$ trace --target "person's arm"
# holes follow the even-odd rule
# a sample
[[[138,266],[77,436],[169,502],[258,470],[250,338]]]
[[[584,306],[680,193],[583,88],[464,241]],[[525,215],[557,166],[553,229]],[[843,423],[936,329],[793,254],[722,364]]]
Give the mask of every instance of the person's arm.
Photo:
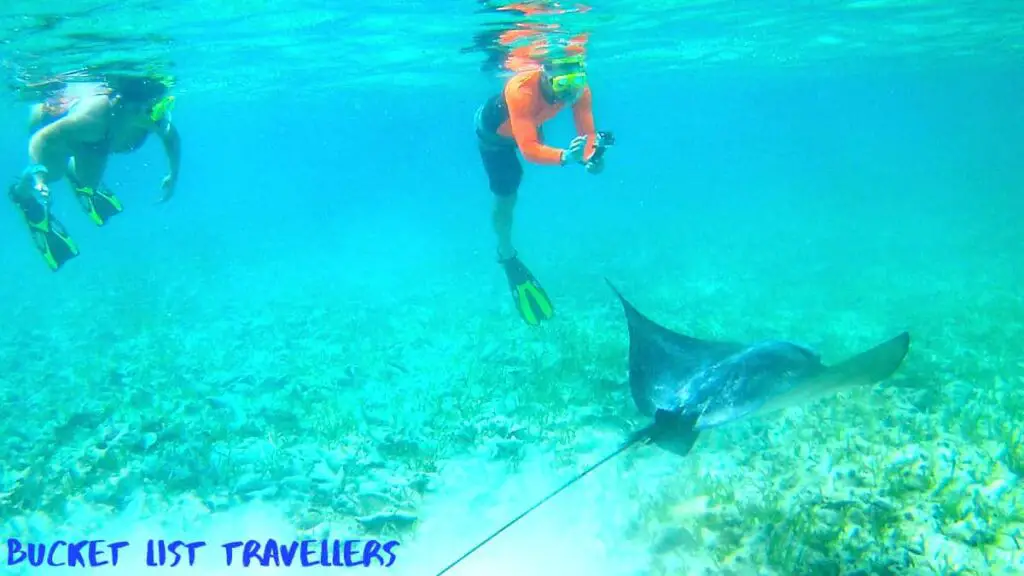
[[[168,159],[170,176],[171,180],[176,182],[178,178],[180,168],[181,152],[181,148],[180,135],[173,123],[172,124],[168,119],[156,124],[156,132],[164,147]]]
[[[562,165],[567,154],[561,149],[548,146],[540,142],[538,135],[538,131],[530,112],[531,99],[529,94],[524,94],[513,89],[507,89],[505,95],[509,116],[511,130],[516,143],[526,160],[537,164],[552,165]]]
[[[587,136],[587,142],[584,157],[585,160],[589,160],[595,151],[596,139],[596,131],[592,108],[592,95],[589,87],[585,87],[580,97],[574,105],[573,110],[574,120],[578,136]]]

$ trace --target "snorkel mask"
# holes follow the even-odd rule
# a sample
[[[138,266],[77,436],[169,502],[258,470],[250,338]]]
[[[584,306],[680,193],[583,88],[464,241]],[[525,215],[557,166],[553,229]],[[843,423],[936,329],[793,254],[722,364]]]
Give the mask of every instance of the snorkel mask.
[[[164,120],[170,121],[171,115],[175,102],[174,96],[167,95],[163,97],[153,105],[150,111],[150,118],[154,123],[158,123]]]
[[[113,93],[115,98],[131,111],[133,115],[137,113],[144,119],[157,123],[168,121],[176,99],[168,93],[173,85],[173,79],[167,76],[112,74],[105,78],[106,85]]]
[[[549,77],[550,87],[555,97],[561,99],[571,98],[583,90],[587,82],[587,76],[582,56],[570,56],[568,57],[552,59],[545,64],[545,68]]]

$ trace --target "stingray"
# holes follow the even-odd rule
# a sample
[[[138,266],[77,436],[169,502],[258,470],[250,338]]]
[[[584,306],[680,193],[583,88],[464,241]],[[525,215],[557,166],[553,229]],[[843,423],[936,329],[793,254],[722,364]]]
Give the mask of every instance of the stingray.
[[[437,574],[443,575],[527,515],[599,467],[635,445],[652,444],[680,456],[686,456],[692,449],[700,433],[705,430],[821,399],[852,388],[869,386],[886,380],[900,367],[909,350],[910,336],[905,332],[837,364],[825,365],[816,351],[788,341],[770,340],[750,344],[702,339],[676,332],[658,324],[640,312],[609,282],[625,313],[629,336],[628,379],[631,394],[638,411],[650,420],[649,424],[632,434],[616,449],[588,467],[483,540]]]

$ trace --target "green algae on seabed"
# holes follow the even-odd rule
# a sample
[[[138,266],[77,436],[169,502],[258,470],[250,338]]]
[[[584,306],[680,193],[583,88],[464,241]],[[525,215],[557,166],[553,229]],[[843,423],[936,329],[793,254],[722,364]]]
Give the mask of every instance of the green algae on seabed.
[[[1003,458],[1002,459],[1007,468],[1019,479],[1024,480],[1024,424],[1018,423],[1003,423],[1001,427],[1003,435],[1004,447],[1002,451]],[[1024,415],[1024,410],[1019,413]]]

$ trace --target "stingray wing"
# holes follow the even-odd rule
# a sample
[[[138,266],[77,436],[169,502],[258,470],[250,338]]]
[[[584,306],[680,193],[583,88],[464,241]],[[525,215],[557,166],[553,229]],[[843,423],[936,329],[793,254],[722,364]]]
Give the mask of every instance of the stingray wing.
[[[900,367],[909,351],[910,339],[909,333],[904,332],[889,340],[836,365],[828,367],[804,379],[784,393],[768,399],[757,412],[763,414],[801,404],[808,403],[853,387],[872,385],[887,379]]]
[[[632,396],[639,411],[646,416],[653,416],[657,410],[675,411],[679,409],[679,391],[694,375],[744,347],[739,344],[698,339],[675,332],[656,323],[641,313],[606,279],[610,287],[619,299],[626,317],[629,334],[629,379]]]

